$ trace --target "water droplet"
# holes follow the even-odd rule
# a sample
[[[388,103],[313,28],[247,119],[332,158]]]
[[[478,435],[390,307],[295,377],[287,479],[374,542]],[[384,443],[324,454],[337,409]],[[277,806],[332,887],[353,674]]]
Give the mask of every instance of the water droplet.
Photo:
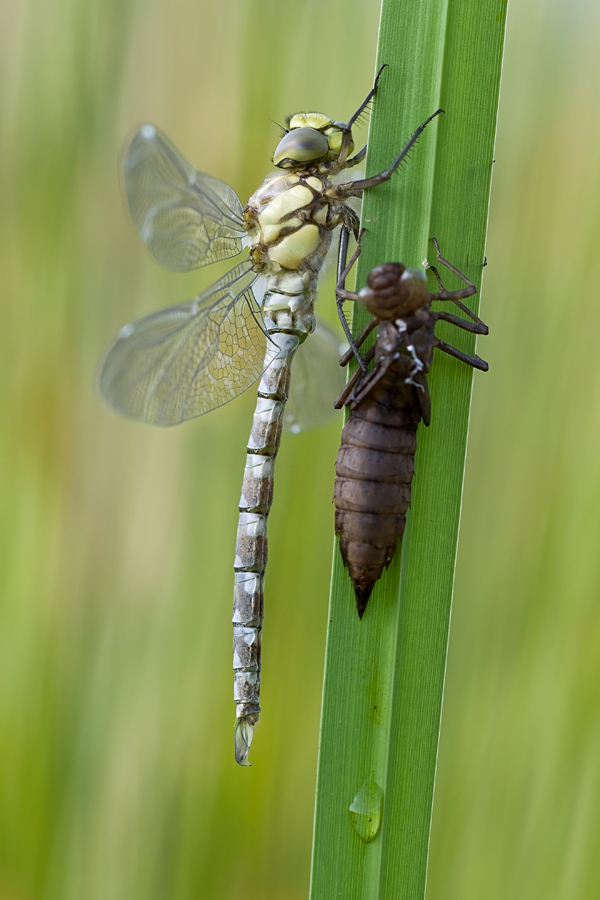
[[[373,777],[360,788],[350,806],[349,811],[352,824],[359,837],[366,843],[372,842],[380,830],[382,818],[384,793]]]

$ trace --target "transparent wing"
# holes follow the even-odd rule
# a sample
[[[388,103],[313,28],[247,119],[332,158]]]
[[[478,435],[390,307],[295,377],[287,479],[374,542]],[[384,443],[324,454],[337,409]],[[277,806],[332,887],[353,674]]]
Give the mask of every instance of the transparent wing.
[[[193,168],[159,129],[147,123],[135,133],[125,149],[122,162],[124,191],[133,220],[142,238],[157,261],[167,268],[179,272],[186,272],[217,261],[237,255],[242,249],[242,238],[245,234],[242,204],[232,188],[223,182]]]
[[[252,291],[252,285],[257,277],[249,260],[237,266],[195,299],[145,317],[121,329],[100,370],[98,385],[101,396],[110,407],[123,415],[163,426],[172,425],[219,407],[243,392],[257,380],[278,351],[277,345],[267,344],[261,313]]]
[[[327,325],[318,318],[315,332],[308,336],[295,355],[291,377],[290,396],[286,406],[284,426],[286,431],[296,433],[327,424],[340,414],[334,409],[333,403],[343,388],[346,380],[346,370],[339,365],[339,358],[349,346]]]

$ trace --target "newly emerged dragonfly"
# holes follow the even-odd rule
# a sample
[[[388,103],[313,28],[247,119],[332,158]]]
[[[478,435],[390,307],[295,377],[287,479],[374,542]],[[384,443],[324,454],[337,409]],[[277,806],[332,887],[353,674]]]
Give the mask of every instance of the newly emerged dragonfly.
[[[193,168],[154,125],[143,125],[133,137],[124,155],[124,185],[129,209],[139,233],[158,263],[182,273],[240,253],[245,238],[250,254],[214,284],[192,300],[148,316],[121,329],[104,362],[99,377],[99,391],[109,406],[119,413],[159,425],[171,425],[205,413],[235,398],[260,378],[257,405],[248,447],[241,499],[234,569],[234,651],[236,726],[235,753],[238,764],[248,765],[248,751],[259,715],[264,576],[267,559],[267,519],[272,502],[274,465],[284,422],[292,357],[316,327],[314,308],[318,277],[336,228],[358,234],[358,216],[346,201],[389,179],[438,110],[418,128],[389,169],[369,178],[340,182],[332,179],[365,159],[366,146],[353,156],[352,126],[374,96],[382,67],[368,96],[346,125],[317,112],[292,115],[272,159],[279,172],[269,177],[243,207],[234,191],[222,182]],[[260,305],[252,289],[260,275],[266,277],[266,291]]]
[[[361,365],[335,402],[336,407],[350,406],[350,415],[342,432],[340,449],[337,455],[334,494],[336,531],[342,556],[354,586],[358,613],[362,618],[375,583],[390,563],[404,532],[407,511],[410,504],[417,430],[420,420],[426,427],[430,424],[431,404],[427,378],[436,348],[477,369],[488,371],[488,363],[477,356],[470,356],[436,337],[435,324],[443,320],[463,330],[479,335],[488,335],[488,326],[461,301],[476,293],[476,285],[441,256],[437,240],[432,237],[438,262],[458,276],[467,286],[457,291],[447,291],[436,267],[425,262],[437,279],[439,292],[429,293],[424,270],[407,268],[402,263],[387,263],[370,270],[365,287],[358,292],[345,291],[345,279],[360,252],[360,237],[357,249],[346,268],[341,272],[336,291],[338,298],[360,302],[374,317],[356,339],[355,346],[360,347],[374,328],[378,326],[376,343],[365,355]],[[451,301],[473,321],[469,321],[445,311],[434,311],[429,308],[434,300]],[[340,363],[346,365],[352,356],[347,351]],[[366,366],[372,359],[375,365],[369,372]]]

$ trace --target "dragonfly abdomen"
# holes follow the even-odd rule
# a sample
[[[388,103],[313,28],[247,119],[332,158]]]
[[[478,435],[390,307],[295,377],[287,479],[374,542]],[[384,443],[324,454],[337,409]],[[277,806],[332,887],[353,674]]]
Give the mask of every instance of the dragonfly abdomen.
[[[263,299],[262,308],[266,331],[271,335],[281,332],[293,333],[301,341],[314,331],[316,324],[314,312],[314,304],[316,297],[316,280],[311,273],[286,272],[270,276],[267,280],[267,289]]]
[[[242,491],[239,506],[239,519],[234,567],[235,577],[233,620],[234,628],[234,660],[235,682],[234,694],[237,721],[236,736],[236,759],[240,765],[248,765],[247,756],[254,726],[258,722],[260,711],[261,633],[262,629],[264,576],[268,555],[267,521],[273,498],[275,459],[279,448],[290,381],[292,358],[300,343],[300,336],[307,332],[291,333],[276,331],[270,337],[280,348],[278,354],[265,371],[258,388],[258,397],[248,444]],[[308,301],[308,306],[304,318],[312,316],[312,302]]]

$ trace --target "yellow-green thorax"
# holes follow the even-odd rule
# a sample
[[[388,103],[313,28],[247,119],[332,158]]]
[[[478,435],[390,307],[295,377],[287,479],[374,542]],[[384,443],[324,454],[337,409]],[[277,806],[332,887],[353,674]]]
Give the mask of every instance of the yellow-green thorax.
[[[315,254],[320,257],[324,241],[329,246],[332,230],[340,222],[331,220],[331,203],[323,195],[324,181],[312,175],[303,176],[290,172],[268,179],[248,201],[245,214],[248,229],[250,254],[257,270],[264,274],[277,272],[281,269],[296,271],[318,270],[317,260],[313,258]]]

